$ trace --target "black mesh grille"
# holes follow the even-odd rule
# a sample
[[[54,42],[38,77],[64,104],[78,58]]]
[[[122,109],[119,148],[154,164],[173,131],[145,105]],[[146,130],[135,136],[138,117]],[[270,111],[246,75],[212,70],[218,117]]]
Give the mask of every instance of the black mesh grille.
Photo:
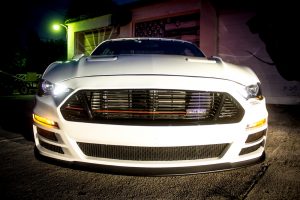
[[[57,141],[58,141],[56,137],[54,132],[52,132],[42,129],[38,127],[37,128],[37,133],[43,137],[44,137],[50,140]]]
[[[98,123],[131,124],[169,124],[174,125],[189,124],[231,123],[240,121],[243,115],[244,111],[240,105],[233,97],[226,93],[197,91],[173,90],[152,90],[149,89],[145,90],[85,90],[79,91],[70,97],[61,108],[61,113],[66,120]]]
[[[39,142],[41,146],[51,151],[58,152],[56,153],[64,154],[64,153],[61,147],[50,144],[47,143],[41,140]]]
[[[221,155],[228,145],[229,144],[220,144],[208,145],[194,146],[172,147],[149,147],[127,146],[107,145],[101,144],[81,143],[77,143],[85,155],[94,157],[114,159],[125,160],[148,161],[164,161],[187,160],[192,160],[208,158],[213,158],[218,157]]]
[[[254,142],[261,139],[262,137],[266,135],[266,130],[261,131],[250,135],[249,135],[246,141],[246,143],[249,143]]]
[[[259,148],[264,146],[264,141],[262,141],[262,142],[253,146],[247,147],[248,148],[243,148],[239,154],[240,155],[242,155],[250,153],[255,151],[259,149]]]

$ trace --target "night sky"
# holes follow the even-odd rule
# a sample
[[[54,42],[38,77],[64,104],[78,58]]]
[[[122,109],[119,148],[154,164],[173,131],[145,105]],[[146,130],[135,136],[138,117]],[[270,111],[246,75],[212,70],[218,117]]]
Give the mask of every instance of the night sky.
[[[18,41],[18,38],[21,38],[21,40],[27,37],[28,33],[34,31],[38,34],[40,38],[44,40],[55,39],[63,39],[66,34],[51,32],[51,21],[55,20],[63,22],[68,5],[71,0],[30,0],[24,1],[18,0],[20,1],[9,1],[5,2],[5,8],[3,5],[0,16],[3,20],[2,29],[4,26],[7,31],[1,30],[1,34],[2,38],[8,38],[12,40]]]
[[[1,51],[3,59],[0,70],[11,73],[20,73],[24,71],[43,71],[45,67],[55,60],[64,60],[66,56],[66,30],[62,29],[56,33],[53,29],[53,24],[64,23],[71,16],[75,18],[86,12],[90,9],[98,11],[98,7],[103,10],[108,9],[104,6],[104,2],[109,2],[110,0],[90,0],[83,2],[80,0],[29,0],[25,1],[21,0],[11,0],[2,5],[0,15],[2,21],[0,34],[2,50]],[[139,0],[112,0],[114,3],[121,4]],[[75,16],[69,14],[70,10],[75,11]]]
[[[52,31],[52,24],[55,23],[64,23],[66,11],[70,2],[70,0],[52,0],[40,1],[36,4],[37,0],[29,0],[31,1],[27,1],[29,5],[28,13],[28,17],[24,23],[24,25],[31,29],[31,28],[36,31],[42,40],[57,39],[64,39],[66,34],[62,32],[64,31],[56,32]]]
[[[7,2],[6,8],[9,12],[4,14],[2,9],[1,17],[5,19],[4,25],[11,30],[14,29],[24,37],[28,32],[32,31],[36,31],[39,36],[41,40],[61,39],[65,39],[65,34],[63,30],[59,32],[53,31],[52,26],[55,23],[64,23],[65,19],[66,13],[72,0],[30,0],[24,1],[18,0],[20,1],[13,1]],[[113,0],[115,3],[120,5],[126,3],[132,2],[138,0]],[[87,1],[93,6],[93,1]],[[86,1],[81,3],[87,3]]]

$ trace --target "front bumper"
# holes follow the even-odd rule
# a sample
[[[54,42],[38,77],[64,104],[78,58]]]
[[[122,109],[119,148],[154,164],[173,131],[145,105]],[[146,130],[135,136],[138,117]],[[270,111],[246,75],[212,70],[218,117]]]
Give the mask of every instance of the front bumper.
[[[145,175],[180,174],[218,171],[241,167],[260,162],[264,159],[267,131],[264,126],[259,130],[251,130],[250,134],[242,133],[234,125],[210,126],[206,127],[206,131],[203,126],[189,127],[151,127],[143,128],[138,132],[139,127],[104,125],[100,128],[96,129],[97,125],[86,124],[86,127],[76,128],[75,123],[71,123],[70,127],[64,125],[64,131],[43,127],[38,124],[33,125],[35,143],[38,151],[41,155],[58,160],[64,161],[78,165],[86,164],[98,166],[106,171],[110,171],[120,173],[141,174]],[[46,129],[46,134],[50,133],[54,133],[56,141],[44,134]],[[152,149],[163,149],[162,154],[157,151],[152,151]],[[162,130],[167,130],[174,129],[168,133]],[[223,145],[222,148],[215,148],[215,146]],[[86,147],[79,144],[91,144]],[[173,152],[179,156],[169,155]],[[98,148],[104,145],[107,149]],[[133,148],[135,152],[127,152]],[[189,155],[198,153],[199,156]],[[175,151],[169,150],[171,148],[177,149]],[[195,147],[207,147],[209,148],[197,148]],[[150,152],[155,152],[152,156]],[[223,133],[226,129],[227,134]],[[143,133],[143,137],[137,137],[142,135]]]
[[[103,169],[122,173],[145,174],[153,175],[158,174],[179,174],[217,171],[241,167],[256,163],[263,160],[267,136],[267,121],[268,115],[265,104],[265,100],[247,101],[243,99],[238,93],[233,91],[231,94],[241,105],[245,111],[244,115],[241,121],[236,123],[220,124],[176,126],[170,126],[166,125],[158,126],[155,125],[151,126],[90,123],[70,121],[65,120],[61,114],[60,109],[53,101],[50,96],[37,97],[37,103],[34,109],[34,114],[53,120],[58,125],[57,127],[45,126],[39,123],[34,123],[33,128],[35,142],[37,150],[40,154],[46,157],[70,163],[93,165],[99,166]],[[233,88],[234,85],[227,85],[222,82],[218,85],[224,85],[224,92],[229,88]],[[199,83],[197,85],[207,86],[209,84]],[[195,88],[193,89],[203,90],[203,88]],[[189,82],[188,86],[195,85]],[[260,125],[259,121],[265,121]],[[212,92],[217,89],[211,88]]]
[[[123,175],[146,176],[160,176],[183,175],[204,173],[224,171],[242,168],[264,162],[266,157],[265,152],[259,157],[250,160],[246,160],[241,162],[235,163],[226,163],[216,164],[205,166],[180,167],[164,168],[158,168],[124,167],[109,165],[103,165],[81,162],[76,161],[72,162],[54,159],[50,157],[43,156],[35,146],[35,155],[39,160],[48,162],[56,164],[60,166],[76,169],[82,170],[86,170],[104,173],[117,174]]]

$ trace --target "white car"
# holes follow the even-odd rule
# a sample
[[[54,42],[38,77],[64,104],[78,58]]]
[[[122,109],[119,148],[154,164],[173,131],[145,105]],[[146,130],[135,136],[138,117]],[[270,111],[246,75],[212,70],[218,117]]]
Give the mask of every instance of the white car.
[[[197,46],[189,42],[180,40],[157,38],[120,38],[107,40],[98,45],[90,56],[83,56],[76,59],[64,62],[55,62],[49,65],[42,77],[36,97],[36,102],[33,112],[33,127],[36,155],[77,165],[90,164],[112,172],[151,175],[162,175],[185,174],[225,170],[242,167],[264,161],[268,122],[268,115],[265,99],[261,92],[260,81],[252,70],[247,67],[230,64],[217,57],[207,58]]]

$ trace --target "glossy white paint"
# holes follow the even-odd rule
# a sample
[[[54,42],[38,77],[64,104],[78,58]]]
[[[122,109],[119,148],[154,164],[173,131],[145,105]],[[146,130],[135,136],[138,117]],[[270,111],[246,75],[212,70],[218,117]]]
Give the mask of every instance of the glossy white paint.
[[[245,86],[255,84],[259,82],[258,78],[250,68],[234,65],[217,60],[209,60],[205,58],[194,58],[183,56],[149,55],[126,55],[106,59],[84,57],[80,59],[78,64],[74,61],[66,63],[54,63],[50,65],[42,77],[53,83],[59,83],[74,90],[71,95],[79,90],[88,89],[164,89],[226,92],[236,99],[243,108],[245,112],[241,121],[236,123],[203,125],[173,126],[157,126],[123,125],[88,123],[66,121],[60,113],[60,108],[67,98],[57,105],[52,96],[37,96],[33,113],[48,118],[58,123],[60,129],[53,129],[37,124],[33,125],[36,147],[42,155],[66,161],[74,161],[115,166],[132,167],[162,168],[175,167],[206,166],[225,163],[237,163],[261,157],[264,152],[264,146],[251,153],[239,155],[241,149],[254,145],[266,140],[266,136],[253,143],[245,144],[248,135],[268,129],[267,123],[247,131],[246,126],[268,117],[265,99],[245,99],[240,92]],[[217,158],[194,160],[172,161],[146,161],[118,160],[85,156],[78,146],[76,142],[128,146],[153,147],[173,147],[229,143],[229,147],[224,154]],[[37,127],[54,132],[58,139],[57,143],[44,138],[37,133]],[[55,153],[41,146],[40,141],[61,147],[65,154]]]

